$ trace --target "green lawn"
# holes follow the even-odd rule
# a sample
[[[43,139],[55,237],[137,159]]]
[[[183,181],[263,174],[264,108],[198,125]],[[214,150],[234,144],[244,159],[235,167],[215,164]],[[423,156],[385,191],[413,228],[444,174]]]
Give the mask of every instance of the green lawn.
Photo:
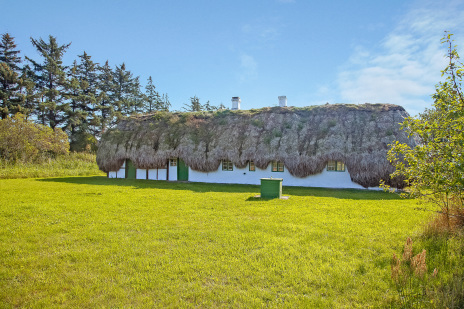
[[[381,306],[394,295],[390,278],[391,254],[401,252],[406,237],[415,235],[429,214],[415,209],[417,205],[414,200],[397,199],[397,195],[370,191],[317,189],[284,187],[283,192],[289,200],[261,200],[253,197],[259,193],[259,186],[197,184],[115,179],[96,176],[41,179],[18,179],[0,180],[0,308],[19,307],[236,307],[248,308],[273,307],[360,308]]]

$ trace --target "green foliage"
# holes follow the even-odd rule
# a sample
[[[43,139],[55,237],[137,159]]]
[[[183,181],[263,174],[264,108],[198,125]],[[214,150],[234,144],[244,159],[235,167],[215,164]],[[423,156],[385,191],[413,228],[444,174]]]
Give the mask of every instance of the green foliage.
[[[113,82],[113,72],[107,60],[103,66],[98,66],[98,96],[98,105],[97,107],[100,113],[100,117],[101,133],[105,132],[108,127],[111,123],[113,118],[114,110],[113,101],[111,96],[115,86]]]
[[[462,231],[464,224],[464,156],[464,101],[462,91],[463,66],[452,40],[452,35],[447,33],[441,42],[448,46],[447,58],[449,62],[447,67],[442,71],[442,75],[446,76],[446,81],[438,84],[436,88],[436,92],[433,96],[434,102],[432,109],[427,109],[417,117],[409,117],[403,122],[402,127],[409,135],[417,140],[417,146],[413,147],[396,142],[388,153],[388,158],[397,170],[391,176],[404,177],[406,182],[409,186],[408,190],[411,197],[418,197],[439,206],[440,210],[421,240],[420,245],[425,247],[430,261],[426,264],[431,269],[437,267],[438,275],[436,279],[428,281],[422,281],[412,275],[408,277],[410,284],[401,284],[414,293],[409,297],[404,297],[399,301],[405,306],[439,308],[461,308],[464,304],[464,274],[461,267],[464,262],[464,243],[462,239]]]
[[[7,118],[0,121],[0,158],[8,162],[32,162],[38,159],[55,155],[68,153],[69,149],[69,144],[67,135],[61,129],[55,128],[54,130],[49,127],[32,123],[26,120],[24,115],[18,114],[13,118]]]
[[[13,179],[0,181],[0,289],[0,301],[2,307],[141,307],[212,308],[225,307],[248,308],[381,308],[385,298],[393,295],[390,289],[390,263],[392,250],[400,251],[400,244],[428,214],[416,210],[416,201],[399,199],[393,194],[359,190],[338,190],[284,187],[283,192],[289,199],[264,201],[253,197],[261,192],[258,186],[179,183],[160,181],[113,179],[102,177],[67,177],[51,179]]]
[[[260,119],[253,119],[251,122],[252,125],[257,127],[260,128],[264,128],[264,121],[263,121]]]
[[[155,90],[156,88],[154,84],[151,76],[149,76],[146,87],[146,95],[145,93],[147,107],[147,111],[150,112],[154,111],[165,110],[164,106],[162,106],[161,98],[160,97],[159,93]]]
[[[16,49],[16,45],[14,41],[14,37],[13,37],[8,33],[4,33],[0,42],[0,62],[6,63],[12,70],[16,71],[20,70],[19,64],[21,63],[21,59],[19,56],[20,51]]]
[[[113,69],[107,61],[101,66],[94,62],[91,56],[84,51],[70,67],[63,63],[63,56],[71,44],[60,45],[55,37],[50,35],[47,40],[31,38],[31,43],[39,54],[40,60],[36,60],[26,57],[28,64],[20,66],[22,61],[13,38],[10,34],[4,33],[0,41],[0,118],[4,120],[8,116],[13,116],[18,112],[24,114],[27,118],[32,115],[35,121],[52,128],[59,127],[63,128],[69,136],[72,150],[80,150],[92,141],[91,148],[95,149],[98,140],[105,131],[115,125],[118,120],[131,115],[159,110],[168,111],[171,105],[168,94],[159,95],[150,76],[146,88],[146,93],[142,93],[139,77],[132,74],[123,63]],[[206,109],[215,109],[207,102]]]
[[[69,107],[65,100],[65,92],[66,78],[65,67],[62,61],[64,54],[69,47],[71,43],[62,45],[59,45],[56,38],[50,35],[47,42],[41,38],[37,40],[31,37],[31,42],[42,58],[42,63],[39,63],[27,57],[26,58],[34,67],[34,82],[40,87],[39,94],[43,98],[38,107],[37,116],[43,125],[47,124],[53,129],[66,121]]]
[[[200,102],[198,97],[195,96],[190,98],[190,104],[184,104],[184,105],[183,109],[188,112],[195,112],[202,111],[204,107],[203,106]]]
[[[276,138],[281,138],[282,136],[282,131],[280,129],[276,128],[274,128],[272,132],[272,136]]]
[[[393,255],[391,267],[391,278],[398,295],[387,301],[389,306],[393,308],[463,308],[464,302],[464,272],[462,266],[464,262],[464,241],[462,236],[452,236],[443,234],[439,235],[431,235],[429,229],[431,227],[427,226],[423,234],[417,237],[414,245],[409,237],[406,243],[402,255]],[[415,255],[414,251],[419,253]]]
[[[140,90],[139,89],[139,84],[138,77],[133,77],[133,75],[130,71],[126,69],[125,63],[122,63],[120,66],[116,66],[115,70],[113,73],[113,80],[114,86],[112,96],[115,112],[116,118],[120,119],[124,115],[128,115],[137,111],[137,108],[139,108],[139,102],[138,98]]]
[[[97,95],[98,84],[97,73],[97,65],[91,60],[91,56],[84,52],[83,55],[79,55],[80,62],[75,61],[71,69],[69,70],[66,85],[66,97],[70,102],[70,108],[67,113],[66,129],[71,141],[71,150],[82,151],[76,144],[76,141],[82,141],[83,136],[92,135],[93,141],[91,147],[96,148],[96,141],[101,132],[101,119],[99,111],[99,100],[101,97]],[[89,143],[90,139],[86,138]]]
[[[329,120],[327,124],[328,128],[330,128],[335,127],[337,123],[335,119],[330,119],[332,120]]]
[[[20,51],[16,49],[16,45],[14,41],[14,38],[7,33],[2,35],[0,43],[0,118],[4,120],[7,116],[11,116],[18,112],[25,112],[24,108],[26,95],[25,96],[22,92],[27,82],[21,78],[25,77],[20,75],[21,71],[19,65],[22,61],[19,55]]]
[[[71,139],[70,148],[71,151],[81,152],[83,151],[95,153],[97,149],[97,144],[98,142],[96,138],[91,134],[87,132],[83,132],[79,131],[79,132],[74,133]]]
[[[202,112],[200,111],[208,112],[221,111],[226,109],[224,105],[222,103],[218,106],[211,105],[209,100],[205,104],[201,104],[199,98],[195,96],[190,98],[190,103],[188,104],[184,104],[184,105],[183,109],[187,112]]]
[[[407,131],[410,136],[418,139],[418,145],[412,148],[407,145],[396,142],[389,151],[388,158],[397,169],[392,176],[404,177],[410,189],[410,193],[414,196],[429,199],[440,205],[442,211],[447,214],[454,208],[462,209],[464,196],[464,135],[464,103],[461,87],[463,68],[456,50],[452,43],[451,34],[447,34],[443,40],[449,47],[447,56],[450,63],[442,73],[447,76],[446,82],[439,83],[436,88],[436,92],[433,96],[434,100],[433,108],[428,109],[417,117],[409,117],[402,123],[402,129]]]
[[[270,145],[273,138],[271,135],[267,134],[266,134],[263,139],[263,143],[267,145]]]

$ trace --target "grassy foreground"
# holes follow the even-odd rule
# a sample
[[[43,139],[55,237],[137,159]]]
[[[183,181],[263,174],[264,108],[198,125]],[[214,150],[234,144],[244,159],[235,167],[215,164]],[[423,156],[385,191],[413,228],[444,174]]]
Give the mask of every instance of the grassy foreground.
[[[260,192],[258,186],[179,183],[116,179],[101,177],[68,177],[44,179],[0,179],[0,307],[223,307],[352,308],[379,307],[394,295],[390,278],[390,263],[393,252],[401,252],[405,238],[414,234],[429,214],[418,210],[415,200],[404,200],[383,192],[297,188],[283,187],[288,200],[260,200],[253,197]]]

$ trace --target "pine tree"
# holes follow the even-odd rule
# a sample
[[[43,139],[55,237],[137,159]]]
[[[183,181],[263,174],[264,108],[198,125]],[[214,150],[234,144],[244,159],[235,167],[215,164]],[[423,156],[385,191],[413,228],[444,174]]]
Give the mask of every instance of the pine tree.
[[[1,119],[5,119],[8,115],[13,115],[17,112],[21,111],[24,100],[24,97],[21,93],[22,82],[19,77],[20,73],[20,69],[19,65],[22,61],[19,55],[20,51],[16,49],[16,45],[14,41],[14,38],[7,33],[4,33],[0,42],[0,100],[1,104],[0,109],[0,115]]]
[[[67,116],[67,112],[69,107],[64,98],[66,81],[65,67],[62,63],[62,58],[64,54],[69,47],[71,43],[63,45],[58,45],[56,38],[50,35],[47,43],[41,38],[38,40],[31,38],[32,43],[42,58],[43,62],[39,63],[27,57],[26,58],[34,66],[36,87],[38,87],[39,92],[43,100],[39,103],[38,110],[39,110],[38,117],[39,121],[43,124],[48,124],[52,129],[65,123]]]
[[[221,102],[221,106],[217,106],[211,105],[209,100],[204,104],[202,105],[198,97],[195,96],[190,98],[190,104],[183,104],[186,105],[182,108],[186,111],[191,112],[206,111],[210,112],[225,109],[225,107]]]
[[[74,61],[73,66],[69,69],[67,77],[66,86],[65,98],[68,100],[69,108],[67,111],[66,124],[66,130],[71,141],[71,150],[76,150],[74,146],[77,142],[78,138],[77,137],[79,131],[85,126],[88,114],[86,110],[85,106],[83,106],[83,96],[81,87],[80,78],[78,72],[78,65],[77,61]]]
[[[155,90],[156,88],[154,84],[153,83],[151,75],[148,79],[147,84],[145,88],[146,92],[145,91],[147,107],[146,105],[146,111],[149,112],[160,110],[162,110],[162,104],[163,106],[159,93]]]
[[[38,100],[39,96],[35,90],[35,84],[33,81],[34,73],[28,65],[24,65],[21,72],[20,81],[20,92],[23,99],[21,109],[19,112],[25,115],[26,121],[30,115],[34,114],[35,111],[38,104]]]
[[[14,42],[14,38],[8,33],[2,34],[2,39],[0,43],[0,61],[8,64],[13,71],[19,72],[21,68],[20,69],[19,65],[22,61],[19,55],[20,51],[15,49],[17,47]]]
[[[101,133],[100,124],[100,119],[96,94],[98,85],[97,76],[97,65],[92,61],[90,56],[84,51],[83,55],[79,55],[80,61],[75,61],[68,74],[67,91],[66,98],[70,100],[70,108],[68,111],[67,128],[71,142],[71,150],[80,151],[87,149],[87,147],[96,148],[97,137]]]
[[[112,99],[115,111],[114,114],[117,120],[124,116],[128,115],[134,111],[134,93],[136,92],[137,84],[137,80],[133,76],[131,72],[127,70],[125,65],[123,62],[122,65],[116,67],[113,73],[113,81],[114,87],[112,95]]]
[[[204,110],[204,108],[202,104],[200,102],[198,97],[195,96],[190,98],[190,104],[183,104],[186,105],[182,108],[185,110],[189,112],[196,112]]]
[[[165,94],[163,94],[161,100],[160,110],[167,111],[169,111],[171,104],[167,93]]]
[[[79,55],[80,61],[77,72],[79,78],[81,93],[81,108],[87,113],[87,117],[84,122],[84,126],[79,129],[85,139],[85,146],[90,144],[94,150],[95,149],[97,140],[101,133],[100,123],[101,123],[99,110],[98,107],[98,98],[97,94],[98,82],[98,74],[97,70],[98,64],[94,63],[89,55],[84,51],[83,55]]]
[[[107,60],[104,65],[98,67],[98,74],[97,78],[98,82],[98,92],[97,103],[98,101],[97,109],[99,110],[100,118],[100,132],[104,133],[108,127],[112,122],[114,113],[114,107],[112,98],[114,98],[114,94],[113,96],[115,86],[113,80],[113,72]]]
[[[137,113],[144,112],[144,108],[146,100],[146,99],[145,95],[141,92],[140,87],[141,89],[140,83],[138,75],[136,78],[134,78],[132,91],[129,96],[130,100],[130,113]]]
[[[218,109],[216,106],[211,105],[209,99],[205,104],[203,108],[205,109],[203,110],[210,111],[214,111]]]

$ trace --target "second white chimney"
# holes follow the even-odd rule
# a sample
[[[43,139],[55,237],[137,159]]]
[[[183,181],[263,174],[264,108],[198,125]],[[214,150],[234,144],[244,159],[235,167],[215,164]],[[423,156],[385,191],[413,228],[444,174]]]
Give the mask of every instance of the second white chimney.
[[[240,110],[240,105],[241,101],[240,97],[232,97],[232,110]]]
[[[285,96],[278,96],[279,102],[279,106],[282,107],[287,107],[287,97]]]

